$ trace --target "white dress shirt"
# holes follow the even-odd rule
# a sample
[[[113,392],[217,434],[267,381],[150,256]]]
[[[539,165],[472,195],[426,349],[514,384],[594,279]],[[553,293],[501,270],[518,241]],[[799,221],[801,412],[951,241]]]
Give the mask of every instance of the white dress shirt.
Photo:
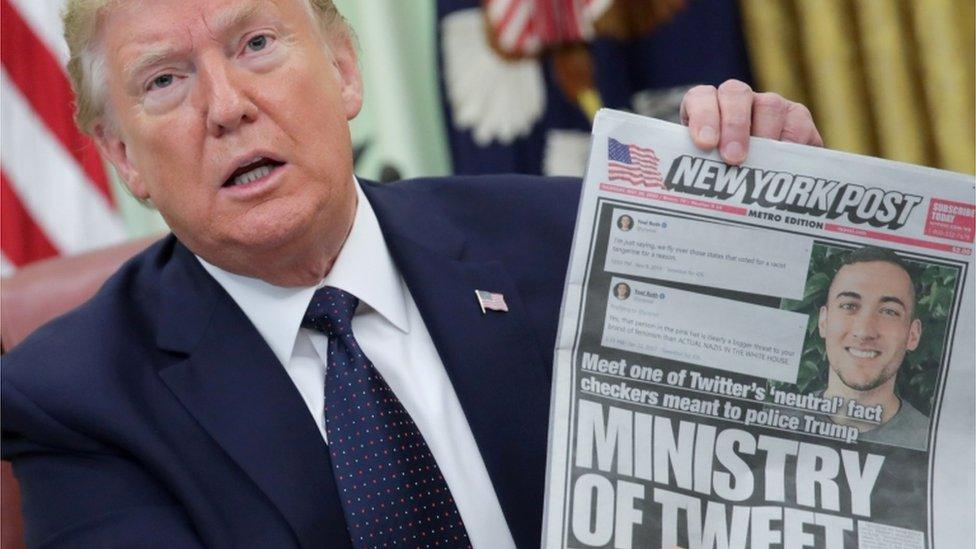
[[[497,548],[516,547],[472,433],[447,373],[413,299],[391,257],[370,204],[356,183],[358,202],[353,226],[330,272],[318,286],[306,288],[282,288],[254,278],[233,274],[198,258],[203,266],[229,294],[254,325],[281,363],[296,386],[326,442],[324,414],[324,391],[328,338],[324,334],[299,327],[315,289],[326,285],[336,287],[355,295],[361,301],[352,321],[353,332],[361,347],[410,414],[427,442],[452,494],[474,547]]]

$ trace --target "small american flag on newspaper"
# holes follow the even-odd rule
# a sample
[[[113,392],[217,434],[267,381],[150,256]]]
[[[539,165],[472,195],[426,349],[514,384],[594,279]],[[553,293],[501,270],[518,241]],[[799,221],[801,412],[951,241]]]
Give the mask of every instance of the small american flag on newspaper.
[[[483,314],[488,310],[507,312],[509,310],[505,301],[503,294],[490,292],[481,290],[475,290],[476,295]]]
[[[662,176],[658,168],[659,159],[652,149],[622,143],[610,137],[608,144],[608,175],[610,180],[620,180],[628,182],[634,185],[641,185],[647,187],[664,188]]]

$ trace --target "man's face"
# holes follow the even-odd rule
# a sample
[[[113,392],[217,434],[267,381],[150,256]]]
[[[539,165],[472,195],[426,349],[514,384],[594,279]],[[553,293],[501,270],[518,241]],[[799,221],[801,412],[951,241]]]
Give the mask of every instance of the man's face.
[[[105,57],[107,116],[94,128],[101,151],[111,160],[136,197],[151,200],[180,239],[204,259],[232,271],[257,277],[290,263],[306,266],[308,254],[321,255],[321,262],[331,261],[347,236],[356,207],[348,120],[356,115],[361,105],[361,81],[349,41],[325,36],[301,0],[131,0],[110,8],[99,23],[98,44]]]
[[[902,268],[889,262],[872,261],[855,263],[841,268],[830,287],[827,304],[821,308],[818,324],[820,336],[824,338],[832,376],[837,376],[846,386],[859,391],[869,391],[887,384],[893,389],[894,379],[907,351],[917,347],[921,333],[921,322],[912,318],[914,303],[910,277]]]

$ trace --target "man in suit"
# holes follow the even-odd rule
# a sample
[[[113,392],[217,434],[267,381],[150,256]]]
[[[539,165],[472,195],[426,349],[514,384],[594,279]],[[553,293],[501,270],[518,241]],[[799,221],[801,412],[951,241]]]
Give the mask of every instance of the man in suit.
[[[22,485],[28,539],[32,544],[61,546],[365,547],[381,545],[537,546],[540,537],[551,355],[580,182],[509,177],[420,181],[388,187],[354,181],[348,122],[360,109],[362,89],[349,30],[328,0],[170,0],[103,2],[70,1],[65,16],[70,74],[78,96],[78,120],[136,197],[156,205],[174,233],[124,266],[88,304],[42,329],[5,358],[2,374],[3,449]],[[753,134],[819,144],[819,137],[805,109],[733,81],[720,88],[698,87],[684,103],[690,130],[699,146],[720,148],[728,161],[742,162],[751,126]],[[502,295],[508,312],[480,309],[475,290]]]

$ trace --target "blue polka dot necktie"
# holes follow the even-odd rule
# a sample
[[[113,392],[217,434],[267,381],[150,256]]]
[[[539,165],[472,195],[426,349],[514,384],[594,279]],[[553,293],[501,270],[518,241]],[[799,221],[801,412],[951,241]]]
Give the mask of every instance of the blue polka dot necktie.
[[[324,287],[315,293],[301,326],[322,332],[329,337],[325,395],[325,424],[333,470],[352,542],[355,547],[470,547],[470,542],[452,495],[428,446],[413,420],[369,359],[365,357],[351,330],[351,321],[359,300],[353,295],[334,287]]]

